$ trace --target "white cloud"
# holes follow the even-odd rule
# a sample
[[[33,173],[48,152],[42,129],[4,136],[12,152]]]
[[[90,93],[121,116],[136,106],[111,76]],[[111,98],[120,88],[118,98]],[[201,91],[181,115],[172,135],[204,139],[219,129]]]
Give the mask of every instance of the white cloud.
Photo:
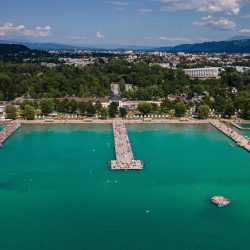
[[[200,36],[198,36],[198,38],[197,36],[195,40],[199,41],[200,42],[208,42],[214,40],[208,37]]]
[[[238,32],[243,33],[250,33],[250,29],[242,29]]]
[[[130,5],[131,3],[119,1],[106,1],[107,4],[109,4],[120,7],[124,7]]]
[[[242,15],[241,18],[245,19],[249,19],[250,17],[250,15]]]
[[[51,35],[51,27],[49,26],[41,27],[37,27],[33,29],[26,28],[24,25],[19,25],[15,26],[14,24],[9,22],[10,23],[5,23],[1,25],[0,26],[0,36],[3,37],[30,37],[34,38],[39,37],[46,37]]]
[[[151,13],[154,11],[152,9],[142,8],[143,9],[138,9],[138,12],[142,14],[146,14]]]
[[[149,37],[145,37],[145,40],[151,41],[154,40],[153,38],[148,36]]]
[[[187,38],[183,37],[173,37],[161,36],[156,39],[164,41],[177,42],[190,42],[191,40]]]
[[[68,38],[75,40],[85,40],[88,38],[85,37],[75,36],[71,36]]]
[[[231,15],[235,15],[239,14],[242,0],[154,0],[165,4],[161,8],[162,11],[168,11],[189,10],[195,10],[203,12],[212,13],[220,13],[218,12],[225,13]]]
[[[201,21],[197,22],[193,22],[194,25],[205,26],[206,26],[221,30],[232,30],[236,27],[236,23],[226,18],[216,18],[210,15],[206,17],[203,17]]]
[[[100,32],[102,31],[97,31],[96,36],[98,39],[104,39],[107,37],[105,35]]]

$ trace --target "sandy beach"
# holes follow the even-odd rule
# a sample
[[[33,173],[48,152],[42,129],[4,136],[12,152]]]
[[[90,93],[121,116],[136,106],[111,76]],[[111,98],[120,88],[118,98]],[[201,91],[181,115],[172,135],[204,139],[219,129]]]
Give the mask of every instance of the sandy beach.
[[[155,119],[151,120],[133,119],[121,119],[117,118],[119,119],[109,119],[105,120],[99,119],[71,119],[65,120],[67,119],[43,120],[25,120],[21,119],[15,120],[18,122],[24,124],[92,124],[90,123],[97,124],[111,124],[116,120],[121,120],[126,124],[208,124],[214,121],[216,121],[219,119],[207,119],[203,120],[189,119],[185,120],[179,119]],[[243,121],[239,121],[223,119],[219,120],[228,123],[234,122],[235,123],[250,123],[250,121],[245,120]],[[0,124],[6,124],[11,123],[10,121],[0,121]]]
[[[97,124],[111,124],[115,120],[113,119],[102,120],[100,119],[90,119],[68,120],[64,119],[58,120],[50,120],[52,121],[44,120],[20,120],[22,119],[18,120],[17,121],[23,124],[92,124],[90,123]],[[190,120],[170,119],[159,119],[149,120],[123,119],[122,121],[127,124],[160,124],[164,123],[168,124],[207,124],[214,120],[207,119],[209,120]],[[11,123],[9,122],[1,122],[4,123]],[[115,119],[118,120],[120,119]]]

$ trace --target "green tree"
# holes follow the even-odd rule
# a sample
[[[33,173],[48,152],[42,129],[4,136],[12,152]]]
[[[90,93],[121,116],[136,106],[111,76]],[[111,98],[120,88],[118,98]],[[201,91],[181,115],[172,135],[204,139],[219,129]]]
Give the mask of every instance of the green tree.
[[[169,111],[173,109],[174,109],[174,105],[173,102],[172,102],[167,98],[163,100],[161,104],[161,110],[164,111]]]
[[[102,107],[101,111],[100,109],[100,114],[102,119],[107,119],[108,113],[108,109],[104,107]]]
[[[5,110],[6,116],[7,119],[11,119],[15,120],[17,117],[17,111],[16,107],[12,105],[8,105]]]
[[[125,108],[121,107],[119,109],[120,115],[122,118],[126,118],[127,114],[127,110]]]
[[[69,107],[69,101],[66,97],[66,99],[63,99],[61,102],[60,100],[57,106],[57,110],[60,112],[64,113],[68,113]]]
[[[215,98],[214,105],[215,111],[219,112],[220,113],[224,114],[224,113],[226,109],[226,99],[224,97],[220,96],[216,96]]]
[[[236,98],[235,103],[236,108],[240,111],[239,115],[244,119],[250,120],[250,93],[246,91],[247,92],[244,92],[240,93],[238,97]]]
[[[23,117],[28,120],[34,120],[35,118],[36,111],[35,111],[34,107],[29,105],[25,105],[23,113]]]
[[[102,107],[102,105],[100,101],[97,101],[95,104],[95,108],[99,113],[101,111]]]
[[[78,108],[81,115],[84,115],[86,111],[86,106],[87,108],[86,102],[79,102],[78,104]]]
[[[47,115],[53,112],[54,110],[55,104],[53,100],[54,99],[46,98],[44,100],[43,98],[40,102],[40,106],[42,115]]]
[[[27,105],[31,106],[35,108],[39,108],[38,107],[37,101],[29,100],[25,100],[21,102],[20,105],[20,107],[23,111],[25,107]]]
[[[0,101],[4,101],[4,95],[3,91],[0,90]]]
[[[95,108],[92,102],[90,101],[86,103],[86,111],[88,116],[93,116],[96,112]]]
[[[73,99],[69,101],[68,106],[68,112],[72,114],[75,114],[77,110],[78,106],[78,102],[74,99]]]
[[[152,109],[152,105],[151,103],[141,102],[143,103],[139,103],[138,106],[138,111],[144,115],[147,115],[151,113],[153,108]]]
[[[151,103],[152,107],[152,111],[155,112],[157,112],[159,108],[157,104],[155,103]]]
[[[118,103],[114,102],[111,102],[108,109],[109,115],[111,118],[114,118],[118,112]]]
[[[226,101],[226,105],[224,115],[226,118],[230,118],[234,115],[235,111],[235,109],[232,101],[231,98],[228,98]]]
[[[198,108],[198,115],[200,119],[207,119],[209,116],[210,109],[209,106],[204,104],[205,105],[200,105]]]
[[[182,101],[180,101],[176,103],[175,106],[175,113],[177,117],[181,117],[184,116],[187,110],[186,106],[185,105]]]
[[[119,86],[120,92],[123,92],[121,93],[125,92],[126,88],[125,82],[123,78],[122,78],[119,83]]]
[[[14,82],[10,76],[4,73],[0,73],[0,87],[2,94],[4,98],[1,98],[5,100],[10,100],[14,99],[15,93],[15,89]],[[2,71],[5,72],[5,71],[6,70]]]

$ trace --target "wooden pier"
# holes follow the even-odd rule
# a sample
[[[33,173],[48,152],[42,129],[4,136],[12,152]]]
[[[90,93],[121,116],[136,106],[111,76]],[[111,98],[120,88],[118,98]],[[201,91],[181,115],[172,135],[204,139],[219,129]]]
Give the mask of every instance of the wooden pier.
[[[246,137],[245,137],[229,127],[224,123],[219,121],[213,121],[209,123],[226,135],[237,143],[237,144],[245,149],[250,152],[250,140]]]
[[[12,123],[14,124],[10,124],[5,127],[5,128],[0,131],[0,147],[2,147],[4,142],[12,135],[21,127],[21,124],[19,123]]]
[[[114,121],[113,124],[114,141],[115,145],[116,159],[111,161],[111,169],[114,170],[142,170],[143,168],[143,162],[139,160],[135,160],[133,154],[131,146],[125,125],[122,121]]]

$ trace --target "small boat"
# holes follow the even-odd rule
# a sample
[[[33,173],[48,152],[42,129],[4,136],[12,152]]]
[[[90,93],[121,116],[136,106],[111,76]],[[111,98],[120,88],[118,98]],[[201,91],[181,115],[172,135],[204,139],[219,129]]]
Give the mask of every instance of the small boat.
[[[229,199],[222,196],[215,196],[211,198],[211,202],[219,207],[223,207],[228,205],[230,204],[230,200]]]

